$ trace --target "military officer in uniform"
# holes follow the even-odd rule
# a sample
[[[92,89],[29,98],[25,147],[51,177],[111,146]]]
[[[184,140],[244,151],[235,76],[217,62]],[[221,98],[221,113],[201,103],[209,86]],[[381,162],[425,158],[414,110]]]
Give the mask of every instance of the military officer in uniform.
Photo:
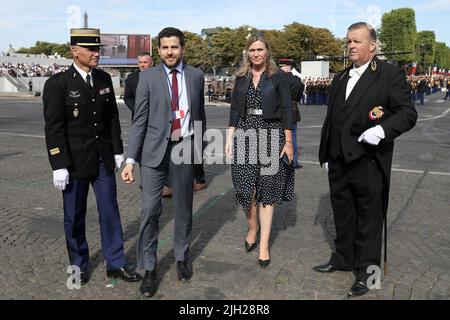
[[[126,281],[137,281],[141,277],[127,266],[124,251],[122,230],[116,192],[115,169],[119,169],[123,160],[123,148],[119,118],[111,77],[107,73],[95,68],[99,63],[100,29],[84,29],[71,29],[71,50],[74,62],[68,70],[53,76],[45,82],[43,95],[46,147],[53,173],[53,182],[55,187],[62,192],[64,211],[64,227],[70,264],[78,266],[81,272],[81,285],[89,281],[88,263],[89,259],[89,251],[85,233],[85,221],[88,191],[90,183],[95,193],[99,215],[102,249],[107,265],[107,277],[120,278]]]
[[[353,63],[351,67],[337,74],[333,80],[327,114],[322,129],[319,156],[320,163],[327,168],[329,180],[331,204],[333,209],[336,229],[335,250],[328,263],[312,268],[318,272],[333,272],[337,270],[355,271],[356,280],[348,292],[349,296],[364,295],[369,289],[367,283],[373,266],[381,267],[381,259],[383,222],[386,218],[389,192],[391,165],[395,138],[414,127],[417,119],[417,113],[409,97],[410,91],[406,81],[406,75],[396,67],[376,58],[376,32],[368,23],[360,22],[350,26],[347,33],[347,46],[349,58]]]

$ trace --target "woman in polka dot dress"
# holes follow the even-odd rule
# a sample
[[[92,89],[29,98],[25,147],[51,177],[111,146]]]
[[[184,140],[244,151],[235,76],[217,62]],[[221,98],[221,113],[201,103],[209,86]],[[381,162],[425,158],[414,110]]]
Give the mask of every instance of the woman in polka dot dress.
[[[225,152],[228,156],[233,158],[232,171],[232,179],[235,191],[236,203],[242,206],[247,217],[248,230],[244,244],[247,252],[254,250],[257,246],[257,236],[260,231],[259,264],[263,269],[270,264],[269,240],[275,203],[280,204],[284,201],[292,200],[294,192],[294,176],[295,172],[292,164],[293,154],[292,134],[291,130],[293,121],[289,88],[284,75],[269,56],[269,46],[262,33],[257,33],[247,40],[245,57],[241,68],[237,74],[230,109],[230,119]]]

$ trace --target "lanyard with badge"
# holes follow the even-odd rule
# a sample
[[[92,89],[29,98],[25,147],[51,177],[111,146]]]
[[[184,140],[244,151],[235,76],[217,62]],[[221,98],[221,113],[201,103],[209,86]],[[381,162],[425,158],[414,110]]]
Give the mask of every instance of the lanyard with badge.
[[[183,87],[184,71],[184,64],[182,67],[182,71],[180,73],[181,75],[181,79],[180,84],[181,88],[179,91],[178,98],[176,102],[176,111],[172,111],[172,119],[175,120],[179,120],[184,119],[185,115],[184,110],[180,110],[179,107],[179,103],[183,93],[184,85]],[[171,97],[172,99],[172,84],[169,77],[167,73],[166,72],[166,76],[169,86]],[[177,70],[176,68],[177,72],[180,72]]]

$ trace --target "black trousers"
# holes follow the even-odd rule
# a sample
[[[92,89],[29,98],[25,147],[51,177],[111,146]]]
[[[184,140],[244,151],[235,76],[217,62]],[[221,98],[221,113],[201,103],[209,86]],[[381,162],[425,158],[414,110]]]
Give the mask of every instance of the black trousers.
[[[328,163],[329,167],[329,176],[330,194],[336,228],[336,238],[334,242],[336,250],[331,259],[331,263],[342,270],[352,270],[365,271],[368,266],[373,265],[380,266],[381,256],[383,220],[385,183],[382,171],[376,160],[365,156],[350,163],[345,163],[339,159]]]

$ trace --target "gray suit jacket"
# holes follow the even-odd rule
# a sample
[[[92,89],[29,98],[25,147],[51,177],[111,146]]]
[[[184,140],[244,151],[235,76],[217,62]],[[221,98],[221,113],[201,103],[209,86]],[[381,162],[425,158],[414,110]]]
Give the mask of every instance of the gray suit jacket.
[[[162,64],[139,73],[139,81],[136,93],[134,118],[129,133],[128,153],[127,157],[134,159],[144,166],[155,168],[162,162],[171,134],[171,122],[172,118],[170,90],[164,68]],[[187,90],[188,106],[191,119],[191,126],[196,121],[202,121],[203,129],[203,133],[206,128],[206,119],[204,105],[204,73],[199,69],[186,65],[184,72]]]

